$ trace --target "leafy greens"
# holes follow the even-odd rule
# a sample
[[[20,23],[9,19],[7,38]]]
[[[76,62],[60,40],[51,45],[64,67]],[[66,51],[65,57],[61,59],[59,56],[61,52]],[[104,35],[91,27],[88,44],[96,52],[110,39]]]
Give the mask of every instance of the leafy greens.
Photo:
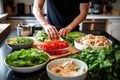
[[[84,35],[84,34],[78,31],[73,31],[75,32],[70,32],[65,38],[64,40],[69,42],[71,46],[74,46],[74,39],[80,37]]]
[[[6,63],[11,66],[18,67],[28,67],[33,66],[44,63],[44,62],[48,61],[49,57],[49,56],[46,52],[37,50],[38,49],[32,49],[24,50],[26,49],[22,49],[18,51],[15,51],[11,54],[6,57]]]
[[[73,54],[67,57],[75,58],[81,60],[82,60],[88,65],[89,71],[91,75],[91,77],[95,78],[97,75],[100,79],[101,76],[100,76],[102,73],[102,78],[99,80],[119,80],[120,64],[119,66],[120,62],[120,46],[116,45],[114,46],[116,47],[109,46],[99,50],[95,50],[89,47],[85,49],[77,54]],[[104,79],[105,76],[107,79]],[[98,80],[98,78],[96,79]],[[93,78],[92,80],[94,80]]]

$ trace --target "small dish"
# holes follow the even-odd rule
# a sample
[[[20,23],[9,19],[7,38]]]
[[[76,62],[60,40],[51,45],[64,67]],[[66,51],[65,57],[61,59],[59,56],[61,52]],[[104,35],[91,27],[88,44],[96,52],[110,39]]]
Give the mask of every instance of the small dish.
[[[32,38],[29,38],[29,37],[13,37],[8,39],[8,40],[6,41],[6,43],[10,47],[16,50],[18,50],[18,49],[23,49],[24,48],[25,49],[31,48],[34,42],[34,40]],[[18,43],[14,43],[18,38],[20,38],[20,41],[22,41],[22,42],[19,43],[19,42]],[[28,42],[26,40],[28,40]],[[22,42],[24,42],[22,43]],[[23,40],[23,41],[22,40]]]

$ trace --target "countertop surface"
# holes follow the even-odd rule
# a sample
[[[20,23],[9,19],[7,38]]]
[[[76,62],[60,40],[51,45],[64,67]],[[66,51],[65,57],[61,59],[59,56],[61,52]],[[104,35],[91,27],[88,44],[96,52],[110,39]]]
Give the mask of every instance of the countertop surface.
[[[2,14],[0,14],[0,21],[1,21],[7,17],[9,15],[6,13]]]
[[[120,15],[112,15],[100,14],[96,15],[98,14],[88,14],[86,18],[87,19],[119,19],[120,21]]]
[[[11,31],[7,37],[5,39],[0,45],[0,80],[50,80],[47,75],[46,68],[47,67],[42,68],[42,69],[32,73],[27,73],[25,74],[16,72],[6,67],[4,63],[4,58],[9,54],[14,51],[11,49],[13,48],[8,47],[6,43],[5,42],[8,38],[17,36],[17,35],[16,31]],[[111,36],[105,32],[93,31],[88,31],[90,32],[85,32],[83,33],[90,34],[88,33],[99,35],[97,34],[101,35],[104,35],[113,41],[113,43],[119,44],[120,46],[120,42],[115,39]],[[97,79],[99,78],[95,79],[89,79],[87,76],[86,80],[103,80],[101,79]]]
[[[11,25],[7,23],[5,24],[1,24],[0,22],[0,34],[9,26]]]
[[[120,15],[113,15],[99,14],[88,14],[86,18],[87,19],[116,19],[120,20]],[[9,16],[8,19],[17,19],[15,20],[22,19],[36,19],[33,14],[31,17],[30,15],[26,15],[24,16]]]

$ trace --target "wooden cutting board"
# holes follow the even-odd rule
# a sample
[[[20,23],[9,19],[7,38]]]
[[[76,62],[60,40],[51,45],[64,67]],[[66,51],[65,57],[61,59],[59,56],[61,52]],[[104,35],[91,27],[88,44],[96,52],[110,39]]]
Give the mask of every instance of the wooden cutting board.
[[[74,47],[70,47],[68,51],[68,52],[62,54],[56,55],[50,55],[50,60],[51,60],[63,57],[67,56],[71,54],[74,54],[79,52],[79,50]],[[32,38],[34,39],[34,43],[32,47],[33,48],[37,48],[37,45],[39,45],[43,42],[37,41],[39,40]]]
[[[50,56],[50,60],[51,60],[63,57],[67,56],[71,54],[74,54],[79,52],[79,50],[74,47],[70,47],[68,52],[64,53],[65,54],[56,55],[52,55]]]

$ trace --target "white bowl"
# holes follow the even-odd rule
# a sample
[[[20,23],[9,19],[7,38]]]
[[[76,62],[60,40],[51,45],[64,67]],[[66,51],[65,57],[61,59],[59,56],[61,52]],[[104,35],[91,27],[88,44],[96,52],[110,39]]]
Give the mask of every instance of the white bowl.
[[[6,61],[7,57],[7,56],[5,57],[4,62],[7,67],[17,72],[24,73],[28,73],[36,71],[42,68],[47,64],[50,59],[50,55],[49,54],[45,52],[45,54],[49,55],[48,56],[48,58],[45,62],[38,64],[37,64],[34,66],[27,66],[29,67],[25,66],[26,67],[22,66],[23,67],[19,66],[21,67],[17,66],[18,67],[10,65],[6,62],[7,60]],[[12,52],[10,55],[9,53],[8,57],[13,54]],[[32,59],[34,57],[33,55]],[[36,59],[38,60],[37,57]],[[41,55],[40,57],[42,57]],[[11,59],[10,57],[9,59]],[[34,54],[35,54],[35,53],[34,52]],[[20,55],[19,54],[19,56],[20,56]],[[43,56],[44,56],[44,55],[43,54]]]
[[[45,62],[41,64],[31,67],[16,67],[10,66],[7,64],[6,63],[5,61],[6,66],[14,71],[22,73],[27,73],[34,72],[41,69],[42,68],[46,65],[48,61],[46,62]]]
[[[84,80],[86,78],[87,74],[88,68],[87,64],[82,61],[76,59],[70,58],[58,58],[60,59],[56,59],[48,63],[46,67],[47,72],[48,76],[51,80]],[[72,76],[69,77],[59,76],[51,72],[50,69],[57,66],[61,64],[65,61],[70,61],[73,60],[73,64],[78,67],[80,68],[83,67],[85,71],[86,72],[84,72],[80,75],[73,76],[71,77]]]
[[[74,40],[74,44],[75,48],[79,49],[77,50],[82,50],[88,47],[87,45],[83,45],[79,43],[80,39],[81,38],[77,38]],[[97,49],[95,50],[101,49],[108,46],[110,45],[105,45],[106,46],[88,46],[92,48],[93,49]],[[108,39],[110,43],[110,44],[111,46],[112,45],[112,41]]]
[[[24,48],[25,49],[31,48],[34,42],[35,41],[33,39],[28,37],[22,37],[24,38],[28,38],[32,40],[34,41],[32,41],[28,43],[22,44],[13,44],[8,42],[11,40],[16,40],[14,39],[18,37],[11,37],[13,38],[9,38],[6,42],[6,44],[10,47],[15,50],[22,49]]]

